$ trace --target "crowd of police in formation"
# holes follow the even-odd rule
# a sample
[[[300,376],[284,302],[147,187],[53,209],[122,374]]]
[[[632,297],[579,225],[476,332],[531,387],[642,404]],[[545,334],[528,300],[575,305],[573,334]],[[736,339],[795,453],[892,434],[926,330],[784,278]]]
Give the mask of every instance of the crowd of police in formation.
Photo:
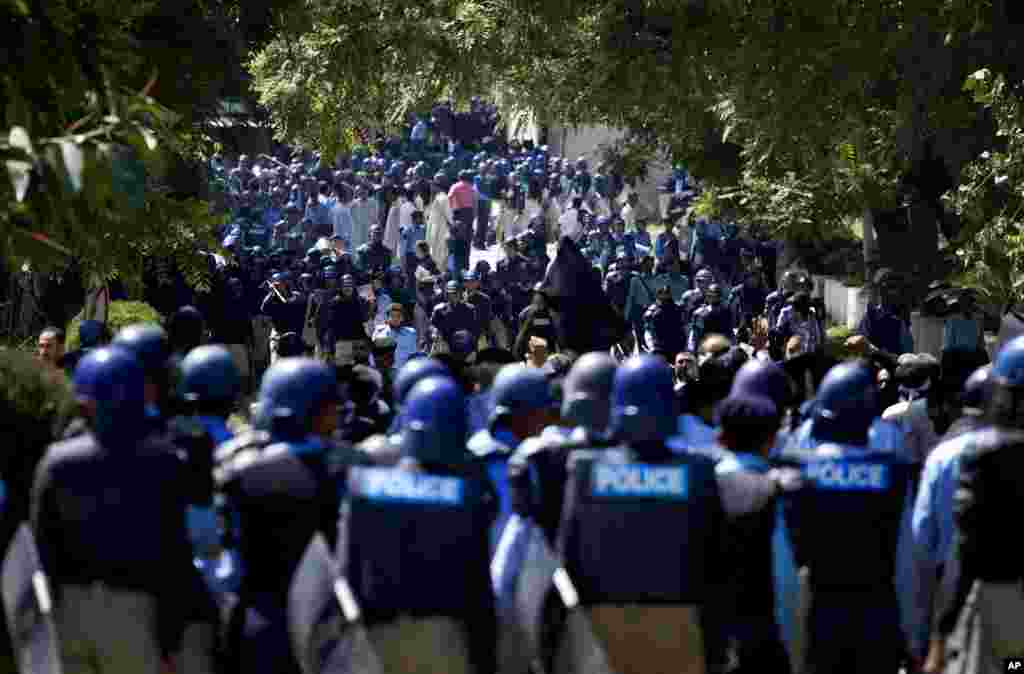
[[[435,146],[420,122],[406,141],[392,142],[392,159],[355,155],[319,184],[305,154],[277,169],[241,158],[219,164],[231,219],[212,293],[173,298],[166,326],[133,325],[108,338],[98,322],[80,324],[81,350],[61,355],[58,329],[40,336],[40,360],[68,368],[80,413],[57,442],[2,476],[10,491],[3,507],[29,521],[54,602],[53,617],[64,672],[304,672],[336,671],[895,672],[902,666],[941,672],[947,639],[967,612],[980,626],[975,671],[1002,671],[1002,658],[1024,653],[1020,564],[1000,521],[1017,497],[1024,387],[1024,338],[1008,342],[985,367],[970,339],[935,358],[915,354],[891,275],[876,278],[883,292],[848,345],[862,357],[833,365],[822,357],[824,315],[811,300],[806,274],[790,271],[775,291],[771,243],[710,222],[686,222],[687,247],[673,225],[693,190],[681,168],[664,190],[667,230],[650,242],[629,186],[529,146],[490,147],[473,154],[450,143],[433,180],[426,179]],[[576,353],[560,341],[541,286],[549,239],[558,237],[593,260],[612,306],[633,330],[609,352]],[[490,235],[504,242],[507,256],[494,269],[468,269],[470,245],[486,246]],[[812,603],[797,626],[792,618],[797,568],[804,569]],[[228,421],[258,378],[247,427],[233,430]],[[810,356],[826,371],[787,368],[786,363]],[[256,335],[269,323],[265,373]],[[15,645],[28,637],[9,623]]]

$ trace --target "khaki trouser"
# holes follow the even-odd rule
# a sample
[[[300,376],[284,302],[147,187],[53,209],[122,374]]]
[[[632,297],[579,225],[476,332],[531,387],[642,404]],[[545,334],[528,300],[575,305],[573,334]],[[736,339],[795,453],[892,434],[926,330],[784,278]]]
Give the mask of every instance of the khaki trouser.
[[[623,674],[705,674],[704,647],[698,608],[687,606],[624,605],[620,606],[596,606],[586,610],[593,636],[607,656],[608,670]],[[555,672],[562,673],[586,671],[582,667],[594,665],[591,640],[581,614],[570,614],[556,660]]]
[[[56,629],[59,637],[64,674],[162,674],[161,652],[157,638],[156,599],[149,595],[113,589],[98,583],[90,586],[67,585],[61,587],[61,598],[55,610]]]
[[[1005,658],[1024,656],[1024,594],[1019,583],[998,583],[978,582],[975,587],[975,603],[977,615],[972,643],[966,648],[967,670],[975,674],[987,674],[1007,671],[1004,667]]]
[[[469,674],[472,670],[466,636],[461,626],[454,620],[446,618],[411,619],[403,616],[393,622],[374,626],[369,629],[369,638],[381,662],[382,670],[390,674]]]

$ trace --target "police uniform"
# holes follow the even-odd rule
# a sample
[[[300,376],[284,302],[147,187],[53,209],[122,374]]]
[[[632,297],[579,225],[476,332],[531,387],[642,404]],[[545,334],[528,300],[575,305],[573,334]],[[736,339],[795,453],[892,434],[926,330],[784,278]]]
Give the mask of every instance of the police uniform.
[[[452,344],[452,338],[456,332],[465,330],[474,335],[479,335],[479,326],[477,322],[477,311],[475,306],[466,302],[460,301],[455,303],[445,302],[437,305],[434,309],[431,316],[431,324],[437,330],[438,334],[450,348]]]
[[[645,340],[648,350],[663,351],[671,358],[686,348],[681,309],[670,299],[666,301],[659,301],[648,308],[644,315]]]
[[[398,439],[407,460],[397,468],[355,468],[350,471],[347,493],[339,523],[338,559],[341,572],[350,584],[385,672],[403,669],[406,658],[430,665],[431,671],[455,672],[494,671],[497,630],[493,593],[490,588],[488,530],[496,512],[496,496],[484,473],[466,461],[464,404],[459,386],[450,378],[434,375],[423,378],[412,387],[405,402],[405,424]]]
[[[357,256],[359,263],[359,267],[364,274],[372,278],[381,275],[391,267],[391,263],[393,256],[393,251],[381,242],[372,242],[361,245],[357,251]]]
[[[337,515],[340,504],[340,489],[347,467],[340,450],[307,433],[318,405],[338,395],[334,373],[326,366],[311,359],[283,359],[263,377],[255,423],[269,433],[236,439],[217,449],[224,459],[215,472],[216,486],[226,501],[231,532],[237,543],[244,570],[236,602],[226,628],[230,671],[278,672],[301,672],[289,639],[286,611],[291,579],[313,535],[319,532],[332,546],[337,536]]]
[[[806,434],[797,433],[783,458],[802,471],[804,488],[785,497],[782,514],[796,566],[808,568],[811,603],[808,617],[805,673],[895,671],[906,651],[896,588],[897,556],[907,518],[912,481],[918,469],[900,452],[874,450],[868,443],[870,427],[877,412],[877,395],[872,371],[858,362],[836,365],[823,380]],[[837,534],[846,544],[836,546]]]
[[[688,332],[694,312],[699,308],[704,305],[704,292],[699,288],[694,288],[683,293],[679,303],[682,310],[682,324]]]
[[[722,304],[713,305],[707,304],[696,310],[692,316],[688,342],[688,351],[697,352],[704,337],[713,334],[721,334],[731,341],[734,339],[732,314],[727,307]]]
[[[271,337],[271,361],[277,361],[277,337],[289,333],[302,334],[306,311],[306,298],[298,292],[289,292],[285,297],[286,301],[282,301],[277,292],[272,291],[263,301],[260,312],[269,317],[273,330]]]
[[[186,627],[200,605],[207,607],[206,615],[215,614],[212,601],[192,563],[192,551],[186,529],[186,510],[194,481],[175,447],[148,429],[143,416],[144,375],[138,361],[121,348],[100,348],[87,355],[76,370],[74,382],[76,393],[97,403],[92,432],[51,446],[39,466],[33,493],[32,522],[42,563],[54,591],[54,618],[60,637],[61,659],[67,671],[86,671],[101,653],[105,663],[121,670],[156,674],[162,670],[161,658],[179,650]]]

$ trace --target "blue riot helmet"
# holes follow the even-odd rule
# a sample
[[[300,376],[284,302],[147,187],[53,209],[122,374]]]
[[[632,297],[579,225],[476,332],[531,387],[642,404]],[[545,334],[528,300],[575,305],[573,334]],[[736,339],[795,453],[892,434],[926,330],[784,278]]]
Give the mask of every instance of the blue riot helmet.
[[[820,386],[814,404],[811,434],[817,441],[863,445],[867,445],[870,426],[879,413],[879,399],[874,377],[870,368],[862,362],[853,361],[838,364],[828,372]]]
[[[124,446],[135,442],[146,432],[145,417],[145,371],[132,352],[122,347],[110,346],[92,350],[82,358],[75,369],[72,379],[74,393],[79,402],[91,408],[91,427],[100,444],[108,446],[113,445]]]
[[[393,385],[393,397],[396,405],[402,406],[410,390],[419,382],[428,377],[440,376],[445,377],[450,376],[450,372],[444,364],[437,360],[429,358],[416,358],[408,361],[398,372]]]
[[[167,321],[167,337],[172,351],[176,353],[185,353],[201,344],[203,340],[205,329],[205,322],[199,310],[192,306],[184,306],[175,311]]]
[[[662,443],[676,433],[677,423],[674,407],[674,388],[671,368],[662,358],[650,354],[631,357],[618,367],[613,381],[611,415],[611,430],[614,436],[636,448]]]
[[[171,353],[169,340],[166,332],[156,324],[134,324],[121,329],[112,341],[112,345],[121,347],[132,353],[142,366],[147,377],[155,381],[158,385],[162,385],[166,380],[168,364]]]
[[[562,384],[562,397],[561,416],[573,425],[583,427],[590,431],[600,433],[607,429],[610,419],[610,401],[617,364],[616,360],[607,352],[592,352],[583,355],[572,365]]]
[[[992,386],[992,365],[988,364],[974,371],[967,379],[964,384],[961,403],[964,408],[975,410],[984,410],[989,402]]]
[[[283,439],[298,439],[311,434],[314,416],[323,404],[336,401],[339,397],[337,379],[331,368],[323,362],[309,358],[293,357],[279,360],[267,370],[261,382],[254,421],[255,426]]]
[[[180,377],[178,383],[178,393],[183,400],[214,405],[229,405],[235,401],[241,390],[240,374],[231,354],[226,348],[220,345],[205,345],[194,349],[187,354],[180,364]]]
[[[556,400],[552,392],[550,383],[541,369],[528,367],[524,364],[510,364],[504,366],[495,377],[490,392],[490,400],[492,407],[489,424],[492,428],[501,419],[518,415],[549,411],[554,407]],[[538,418],[530,425],[537,427],[525,434],[528,436],[540,431],[548,424],[546,418]]]
[[[770,399],[780,411],[792,405],[795,395],[795,386],[790,376],[779,366],[775,363],[753,359],[744,364],[739,370],[734,378],[729,396],[744,395],[762,396]]]
[[[315,280],[313,275],[309,273],[302,273],[299,278],[301,286],[304,290],[308,291],[312,290],[315,286]]]
[[[95,320],[83,320],[79,326],[79,338],[80,348],[83,350],[91,349],[99,346],[103,340],[105,329],[104,325],[100,322]]]
[[[996,355],[991,372],[991,396],[988,407],[990,420],[998,426],[1021,427],[1024,423],[1024,336],[1019,336],[1005,344]]]
[[[337,268],[333,265],[329,265],[324,268],[322,273],[325,280],[336,280],[338,277],[338,273]]]
[[[401,445],[403,454],[413,458],[426,467],[437,465],[448,467],[457,466],[465,462],[467,457],[466,448],[468,429],[463,392],[457,383],[448,376],[433,375],[420,380],[409,392],[403,407],[403,424],[401,432]]]

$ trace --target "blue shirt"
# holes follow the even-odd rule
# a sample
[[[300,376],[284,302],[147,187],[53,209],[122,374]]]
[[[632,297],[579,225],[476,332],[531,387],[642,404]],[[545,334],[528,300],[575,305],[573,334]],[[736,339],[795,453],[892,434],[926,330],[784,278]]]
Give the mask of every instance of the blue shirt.
[[[415,246],[418,241],[425,240],[426,236],[426,227],[424,224],[404,225],[400,231],[400,238],[397,252],[399,259],[404,261],[407,256],[415,255]]]
[[[968,433],[939,444],[928,456],[922,474],[911,521],[912,546],[906,552],[911,557],[902,563],[911,566],[915,583],[914,594],[909,620],[910,628],[909,640],[912,652],[922,654],[927,651],[931,620],[931,608],[939,586],[936,570],[950,563],[956,531],[953,515],[953,500],[958,486],[960,459],[964,450],[972,440],[973,434]]]
[[[659,261],[664,259],[666,253],[666,249],[670,241],[674,240],[678,243],[678,238],[674,233],[670,235],[666,232],[662,232],[657,237],[655,241],[655,259]]]
[[[691,414],[683,414],[678,419],[678,432],[682,442],[689,448],[705,448],[717,445],[717,438],[718,430],[714,427],[707,425],[701,418]]]

